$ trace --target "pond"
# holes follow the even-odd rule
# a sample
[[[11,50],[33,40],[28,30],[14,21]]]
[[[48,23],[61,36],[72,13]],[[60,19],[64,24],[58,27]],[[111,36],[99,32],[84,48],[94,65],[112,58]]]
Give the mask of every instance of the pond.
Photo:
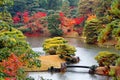
[[[105,76],[96,75],[92,75],[87,72],[90,70],[86,69],[81,68],[83,69],[73,68],[75,69],[71,68],[73,69],[68,69],[67,72],[63,73],[65,74],[57,73],[52,74],[48,72],[32,72],[28,73],[28,76],[30,76],[34,78],[36,79],[34,80],[41,80],[40,78],[41,76],[47,80],[47,79],[58,80],[111,80],[111,79]],[[99,47],[95,45],[90,45],[86,44],[79,38],[65,38],[69,43],[70,44],[76,47],[77,51],[76,52],[76,56],[79,56],[80,58],[80,62],[76,64],[73,65],[81,65],[88,66],[97,65],[97,63],[94,58],[100,50],[101,51],[107,51],[116,52],[120,54],[120,51],[119,50],[115,50],[115,49],[111,47],[112,48],[108,47],[110,48],[105,48]],[[42,45],[43,41],[47,38],[46,37],[32,38],[28,37],[30,38],[27,38],[28,43],[30,44],[34,51],[38,51],[45,52],[42,49]]]

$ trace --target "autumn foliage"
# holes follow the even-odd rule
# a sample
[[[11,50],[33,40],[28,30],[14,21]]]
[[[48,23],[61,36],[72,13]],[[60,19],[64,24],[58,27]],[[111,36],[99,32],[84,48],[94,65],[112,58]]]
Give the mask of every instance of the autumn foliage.
[[[12,54],[7,58],[9,59],[3,60],[0,64],[0,66],[3,66],[3,73],[4,73],[9,76],[12,77],[16,76],[18,69],[20,69],[22,66],[23,65],[19,58],[14,54]]]
[[[44,17],[46,17],[48,15],[44,12],[38,12],[36,13],[32,16],[31,17],[36,19]]]
[[[33,34],[35,34],[32,36],[36,36],[34,35],[39,36],[40,32],[42,32],[43,27],[46,27],[42,24],[41,19],[42,18],[43,18],[47,16],[48,15],[44,12],[38,12],[34,14],[31,16],[30,16],[28,11],[26,11],[22,13],[21,12],[17,12],[15,16],[13,18],[14,23],[16,24],[21,23],[25,25],[18,28],[19,29],[25,29],[23,30],[28,29],[30,29],[32,33]],[[32,34],[28,32],[29,33],[26,33],[24,34],[28,36]],[[46,24],[45,22],[44,24]]]
[[[44,12],[38,12],[36,13],[32,16],[30,16],[28,11],[24,11],[23,13],[19,12],[17,12],[15,16],[13,18],[14,23],[20,23],[21,22],[25,24],[32,20],[32,19],[36,19],[41,18],[46,16],[46,13]]]
[[[77,25],[78,25],[82,23],[85,19],[84,17],[79,17],[81,18],[74,18],[76,26]]]
[[[69,18],[64,15],[65,14],[61,12],[59,13],[61,24],[61,29],[63,30],[64,34],[68,34],[70,32],[74,32],[75,30],[74,31],[74,26],[77,25],[81,24],[85,19],[84,17],[70,18]],[[77,30],[78,34],[80,33],[78,32]]]
[[[26,23],[28,22],[29,18],[29,12],[26,11],[22,13],[21,12],[17,12],[15,16],[13,18],[14,23],[16,24],[21,22]]]
[[[28,35],[27,36],[31,34],[31,35],[33,34],[35,34],[34,37],[35,35],[40,36],[37,34],[42,34],[39,32],[44,32],[48,33],[47,32],[49,33],[49,31],[47,27],[48,27],[48,23],[46,19],[46,21],[41,20],[44,18],[49,16],[47,16],[47,13],[43,12],[37,12],[31,16],[30,16],[28,11],[26,11],[22,13],[19,12],[17,13],[16,14],[13,18],[15,24],[18,23],[22,23],[25,25],[19,28],[20,29],[28,29],[28,27],[31,31],[29,34],[29,32],[24,34]],[[82,23],[85,19],[83,16],[81,17],[72,18],[66,17],[64,13],[62,12],[60,12],[59,15],[60,25],[59,23],[59,28],[63,30],[64,34],[75,31],[74,28],[75,25],[78,25]],[[53,22],[52,24],[54,24]],[[32,34],[31,33],[32,31]]]
[[[17,15],[13,17],[14,24],[17,23],[21,22],[20,21],[20,19]]]
[[[84,21],[84,17],[71,18],[67,18],[64,14],[65,13],[61,12],[59,13],[60,17],[61,23],[63,26],[69,27],[74,25],[78,25],[82,23]]]
[[[94,15],[88,14],[87,22],[88,21],[89,21],[96,18],[96,15],[92,14]]]

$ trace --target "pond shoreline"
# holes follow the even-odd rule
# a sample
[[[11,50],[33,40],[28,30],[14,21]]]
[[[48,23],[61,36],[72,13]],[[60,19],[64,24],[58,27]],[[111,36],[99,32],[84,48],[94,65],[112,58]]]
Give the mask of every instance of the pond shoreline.
[[[85,41],[85,39],[81,37],[72,38],[70,37],[64,37],[68,42],[69,44],[76,47],[85,48],[89,49],[90,48],[95,48],[100,49],[98,48],[103,49],[107,51],[108,51],[112,50],[116,52],[119,52],[119,50],[115,49],[116,48],[112,45],[110,45],[100,46],[96,44],[89,44],[85,43],[84,39]],[[28,43],[29,43],[32,48],[42,47],[43,41],[48,38],[51,38],[49,37],[33,37],[35,38],[31,37],[27,37],[27,39],[26,39]]]

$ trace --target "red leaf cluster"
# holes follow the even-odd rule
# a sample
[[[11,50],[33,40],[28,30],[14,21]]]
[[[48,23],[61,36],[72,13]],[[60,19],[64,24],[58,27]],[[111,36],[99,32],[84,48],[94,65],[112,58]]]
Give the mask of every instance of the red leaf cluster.
[[[15,16],[14,15],[13,20],[15,24],[20,22],[20,18],[17,16]]]
[[[85,19],[84,17],[79,17],[81,18],[74,18],[76,26],[77,25],[78,25],[82,23]]]
[[[39,18],[46,17],[48,15],[44,12],[38,12],[36,13],[32,16],[30,16],[36,18],[34,19]]]
[[[64,13],[62,12],[59,13],[60,18],[65,17]]]
[[[29,20],[29,12],[27,11],[22,12],[24,13],[18,12],[17,12],[15,16],[14,15],[13,20],[15,24],[17,23],[24,22],[22,23],[27,23]]]
[[[24,11],[22,15],[24,17],[28,17],[29,16],[29,12],[28,11]]]
[[[16,14],[13,18],[14,23],[17,24],[15,23],[20,23],[21,22],[26,24],[27,23],[30,21],[40,18],[47,16],[48,15],[44,12],[38,12],[33,15],[34,16],[29,16],[29,12],[27,11],[22,12],[24,13],[18,12]]]
[[[15,76],[19,68],[20,69],[21,68],[23,64],[22,63],[18,57],[14,54],[12,53],[8,58],[7,60],[3,60],[1,64],[0,65],[3,66],[4,70],[2,71],[9,76],[13,77],[14,76]]]
[[[29,21],[29,12],[27,11],[25,11],[22,16],[23,16],[23,23],[28,23]]]
[[[82,23],[85,19],[84,17],[74,18],[69,18],[65,17],[64,13],[62,12],[59,13],[61,24],[67,27],[67,26],[78,25]]]
[[[3,80],[18,80],[15,78],[11,78],[7,77]]]
[[[60,12],[59,14],[62,27],[63,26],[70,27],[74,25],[75,23],[74,19],[65,17],[63,12]]]

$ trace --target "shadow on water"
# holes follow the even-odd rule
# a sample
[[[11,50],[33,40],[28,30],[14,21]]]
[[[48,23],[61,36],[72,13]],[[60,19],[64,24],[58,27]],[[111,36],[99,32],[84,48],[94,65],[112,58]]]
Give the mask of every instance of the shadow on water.
[[[95,45],[90,45],[86,44],[79,38],[65,38],[68,42],[71,45],[75,46],[77,50],[76,52],[76,56],[79,56],[80,58],[80,62],[74,65],[83,65],[88,66],[97,65],[97,63],[95,59],[93,58],[96,56],[98,52],[103,51],[108,51],[113,52],[120,53],[120,51],[113,48],[112,47],[106,48],[99,47]],[[110,80],[112,79],[107,79],[107,77],[106,76],[92,75],[88,74],[88,70],[80,69],[72,69],[72,71],[70,70],[68,70],[72,72],[66,72],[65,74],[61,74],[57,73],[51,75],[51,74],[46,72],[40,73],[42,72],[34,73],[29,73],[29,76],[31,76],[35,78],[41,75],[42,76],[49,79],[56,80]],[[48,38],[45,37],[41,37],[37,38],[27,38],[27,40],[31,46],[35,51],[42,51],[42,45],[44,40]],[[37,80],[39,79],[34,79]],[[73,76],[70,76],[71,75]]]

